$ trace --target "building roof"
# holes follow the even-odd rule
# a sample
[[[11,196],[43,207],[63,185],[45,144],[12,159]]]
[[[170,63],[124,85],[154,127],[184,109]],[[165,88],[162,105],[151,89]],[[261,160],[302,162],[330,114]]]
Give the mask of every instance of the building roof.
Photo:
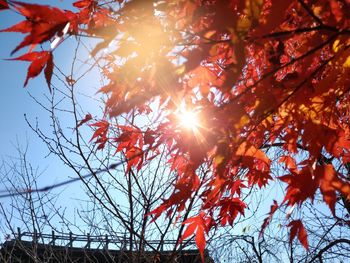
[[[91,262],[95,263],[106,262],[139,262],[137,263],[160,262],[198,263],[202,262],[198,250],[184,250],[173,254],[173,251],[136,251],[120,250],[106,249],[86,248],[66,246],[61,246],[49,244],[42,244],[35,242],[15,239],[15,240],[6,241],[2,246],[0,250],[0,258],[2,262],[21,262],[25,263],[38,262],[56,263],[60,262]],[[206,252],[206,258],[205,262],[214,262]]]

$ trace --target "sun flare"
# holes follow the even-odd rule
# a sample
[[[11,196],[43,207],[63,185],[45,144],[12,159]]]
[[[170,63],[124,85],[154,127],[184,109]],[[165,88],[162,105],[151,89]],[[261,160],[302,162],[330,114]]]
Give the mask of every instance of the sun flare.
[[[183,110],[179,112],[178,116],[179,124],[186,129],[195,130],[198,128],[200,123],[199,122],[198,114],[195,112],[187,110]]]

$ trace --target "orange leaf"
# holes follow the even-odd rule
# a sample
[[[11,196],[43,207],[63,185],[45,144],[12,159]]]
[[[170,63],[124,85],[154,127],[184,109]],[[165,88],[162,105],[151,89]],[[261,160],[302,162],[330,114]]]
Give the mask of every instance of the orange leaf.
[[[179,239],[179,243],[180,243],[184,240],[188,238],[192,235],[193,235],[197,227],[197,225],[195,224],[189,224],[183,234],[180,240]]]
[[[279,163],[285,163],[285,164],[288,169],[295,170],[297,167],[295,160],[290,156],[281,156],[279,160]]]
[[[243,142],[238,148],[236,152],[236,155],[243,156],[248,156],[253,157],[262,161],[266,163],[266,164],[270,164],[270,160],[262,150],[258,149],[252,145],[248,145],[248,143],[247,142]]]
[[[204,250],[206,245],[206,241],[204,233],[204,227],[202,226],[198,226],[196,233],[196,244],[198,248],[201,255],[202,261],[203,263],[204,261]]]
[[[183,224],[188,224],[188,226],[186,230],[180,240],[179,243],[190,236],[196,232],[196,234],[195,241],[201,255],[202,261],[203,263],[204,261],[204,250],[206,245],[206,241],[205,236],[206,228],[205,221],[203,217],[203,213],[200,214],[200,215],[193,217],[187,219]]]

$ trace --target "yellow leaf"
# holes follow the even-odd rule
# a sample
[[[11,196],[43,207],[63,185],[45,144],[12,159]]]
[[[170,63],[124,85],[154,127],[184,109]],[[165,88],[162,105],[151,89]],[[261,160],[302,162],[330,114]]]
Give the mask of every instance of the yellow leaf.
[[[240,119],[239,122],[240,123],[237,123],[234,125],[236,129],[241,129],[242,127],[250,122],[250,118],[248,114],[243,114]]]
[[[343,65],[343,67],[347,68],[350,67],[350,57],[349,55]]]
[[[259,20],[260,15],[261,11],[261,9],[263,2],[262,0],[253,0],[255,1],[251,1],[251,10],[253,18],[253,19],[258,20]]]
[[[251,21],[248,17],[244,17],[238,21],[237,26],[237,30],[240,32],[244,32],[248,31],[250,27],[252,22]]]
[[[333,46],[333,50],[334,52],[338,52],[342,45],[339,45],[340,41],[339,39],[338,39],[334,41]]]
[[[224,161],[225,157],[226,156],[220,155],[216,155],[214,158],[214,163],[217,167],[219,165]]]
[[[207,31],[204,35],[204,37],[210,39],[216,32],[216,30],[211,30]]]
[[[245,15],[238,21],[237,26],[237,31],[242,33],[245,34],[250,28],[253,23],[259,20],[262,8],[263,2],[262,0],[246,0],[245,3],[245,8],[244,13]]]
[[[178,75],[182,75],[185,71],[186,67],[185,69],[185,65],[184,65],[177,67],[177,69],[175,71],[176,74]]]
[[[313,9],[313,13],[318,17],[321,13],[322,11],[322,7],[320,6],[315,6]]]

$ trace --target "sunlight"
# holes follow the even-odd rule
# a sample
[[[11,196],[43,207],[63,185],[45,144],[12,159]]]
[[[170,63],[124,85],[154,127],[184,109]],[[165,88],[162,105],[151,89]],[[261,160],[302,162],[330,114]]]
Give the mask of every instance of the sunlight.
[[[180,125],[186,129],[195,130],[199,127],[199,119],[196,112],[191,111],[187,110],[181,110],[177,115],[179,122]]]

